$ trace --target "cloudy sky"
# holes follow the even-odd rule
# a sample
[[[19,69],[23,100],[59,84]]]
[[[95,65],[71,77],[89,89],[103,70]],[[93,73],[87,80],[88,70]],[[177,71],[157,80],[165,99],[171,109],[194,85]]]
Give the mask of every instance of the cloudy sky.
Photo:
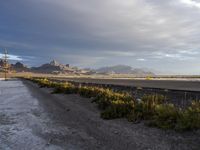
[[[129,65],[135,68],[149,68],[157,70],[163,73],[190,74],[200,74],[200,0],[107,0],[16,0],[1,0],[0,5],[0,47],[3,52],[3,48],[7,48],[13,60],[20,60],[31,66],[37,65],[55,59],[63,63],[69,63],[81,67],[89,67],[93,68],[97,67],[120,64]]]

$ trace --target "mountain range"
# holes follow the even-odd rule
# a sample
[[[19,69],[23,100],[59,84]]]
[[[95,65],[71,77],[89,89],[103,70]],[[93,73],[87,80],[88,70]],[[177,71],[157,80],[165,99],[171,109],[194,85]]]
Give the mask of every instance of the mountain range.
[[[146,70],[148,69],[134,68],[130,67],[132,66],[124,65],[114,65],[116,66],[103,67],[96,70],[97,73],[101,73],[114,74],[130,74],[138,76],[149,75],[154,75],[154,73],[150,71]]]
[[[72,67],[68,64],[61,64],[55,60],[54,60],[49,63],[44,64],[38,67],[32,67],[30,68],[24,65],[23,63],[19,62],[10,65],[11,70],[17,72],[32,72],[36,73],[53,74],[79,74],[77,75],[84,74],[88,75],[95,74],[102,74],[106,75],[113,74],[129,74],[137,76],[142,76],[153,75],[155,74],[147,69],[135,68],[130,67],[132,66],[122,65],[118,65],[106,67],[104,67],[97,69],[80,69],[76,67]],[[3,65],[3,61],[1,59],[0,61],[0,67],[1,69]]]
[[[64,65],[57,62],[57,61],[54,60],[49,63],[44,64],[38,67],[32,67],[31,70],[32,72],[45,73],[52,73],[56,74],[63,73],[63,74],[68,73],[75,73],[81,71],[79,70],[78,69],[74,67],[70,67],[69,64]]]

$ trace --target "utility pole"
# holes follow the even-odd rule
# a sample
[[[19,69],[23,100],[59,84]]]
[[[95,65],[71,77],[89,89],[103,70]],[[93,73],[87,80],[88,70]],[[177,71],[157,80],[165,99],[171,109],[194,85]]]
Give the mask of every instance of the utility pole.
[[[4,51],[3,61],[3,65],[4,75],[5,80],[7,80],[7,75],[9,67],[8,60],[8,53],[6,49]]]

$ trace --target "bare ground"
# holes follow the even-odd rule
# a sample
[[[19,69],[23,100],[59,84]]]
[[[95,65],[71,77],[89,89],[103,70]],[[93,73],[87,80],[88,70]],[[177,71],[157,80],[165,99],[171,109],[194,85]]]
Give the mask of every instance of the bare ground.
[[[138,124],[128,123],[125,119],[109,120],[104,120],[99,117],[99,111],[96,107],[96,105],[91,103],[89,99],[82,98],[77,95],[50,95],[51,89],[40,89],[34,84],[27,81],[7,81],[9,82],[0,81],[0,149],[5,150],[50,150],[64,150],[62,149],[71,150],[93,150],[97,149],[110,150],[169,150],[199,150],[200,144],[200,131],[187,132],[183,133],[178,133],[174,131],[164,131],[159,129],[146,127],[143,123]]]

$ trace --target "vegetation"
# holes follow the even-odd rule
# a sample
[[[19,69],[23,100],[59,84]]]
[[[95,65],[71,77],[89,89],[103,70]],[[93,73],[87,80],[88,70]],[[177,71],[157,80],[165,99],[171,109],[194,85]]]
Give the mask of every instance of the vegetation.
[[[172,104],[163,104],[156,106],[155,113],[152,120],[149,125],[156,126],[160,128],[167,129],[173,129],[181,131],[188,130],[196,129],[200,129],[200,101],[193,101],[190,107],[189,107],[184,110],[177,108]]]
[[[175,107],[173,104],[169,104],[165,101],[165,97],[161,95],[156,94],[152,95],[144,95],[140,101],[135,100],[129,93],[121,92],[115,92],[112,90],[107,88],[103,88],[88,86],[75,86],[74,84],[66,82],[57,82],[51,81],[47,79],[34,78],[30,78],[30,80],[36,83],[41,87],[54,88],[53,93],[78,94],[83,97],[91,98],[93,103],[94,101],[102,111],[100,116],[105,119],[123,118],[127,118],[130,122],[138,122],[142,120],[147,120],[149,126],[152,126],[164,129],[173,129],[181,131],[189,130],[200,129],[200,101],[193,101],[189,107],[184,109]]]

